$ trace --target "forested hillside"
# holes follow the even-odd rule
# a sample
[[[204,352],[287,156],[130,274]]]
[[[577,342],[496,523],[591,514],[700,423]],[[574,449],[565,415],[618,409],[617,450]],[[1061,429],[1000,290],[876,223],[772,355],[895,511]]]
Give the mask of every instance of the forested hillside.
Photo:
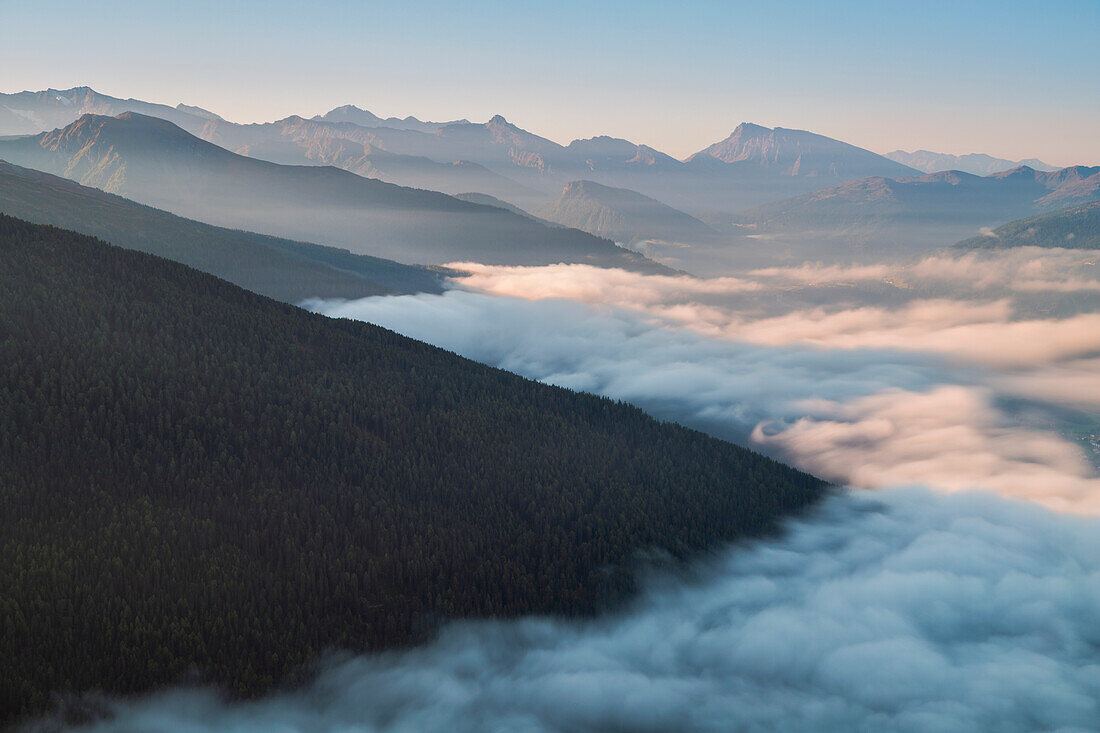
[[[1074,249],[1100,249],[1100,202],[1092,202],[1087,204],[1006,223],[989,233],[959,242],[956,247],[966,249],[998,249],[1027,246]]]
[[[259,296],[174,262],[105,244],[85,236],[0,216],[0,656],[0,722],[47,708],[50,691],[136,692],[178,680],[193,671],[235,694],[248,695],[289,679],[325,649],[374,650],[418,641],[442,618],[593,612],[608,596],[631,588],[628,570],[638,549],[662,548],[679,558],[770,527],[778,516],[804,508],[823,494],[822,482],[752,452],[672,424],[659,423],[633,407],[528,381],[361,322],[332,320]]]

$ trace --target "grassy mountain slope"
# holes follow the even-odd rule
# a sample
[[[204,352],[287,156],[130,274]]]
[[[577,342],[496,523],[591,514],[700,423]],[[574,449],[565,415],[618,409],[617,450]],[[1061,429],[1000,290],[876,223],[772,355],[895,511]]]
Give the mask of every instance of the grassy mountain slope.
[[[0,619],[5,651],[0,657],[0,720],[44,709],[51,691],[138,692],[177,680],[191,670],[239,695],[253,694],[293,675],[325,648],[371,650],[418,641],[440,618],[591,613],[610,594],[628,589],[635,550],[662,548],[679,558],[758,531],[821,497],[820,481],[746,450],[605,399],[538,384],[364,323],[329,319],[262,297],[169,260],[106,245],[83,235],[0,217],[0,498]]]

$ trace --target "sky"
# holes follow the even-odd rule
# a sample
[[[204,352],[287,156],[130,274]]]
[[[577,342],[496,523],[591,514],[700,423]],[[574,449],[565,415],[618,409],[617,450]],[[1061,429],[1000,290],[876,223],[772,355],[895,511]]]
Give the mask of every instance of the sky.
[[[89,85],[110,95],[204,106],[236,122],[268,121],[292,114],[313,115],[343,104],[355,104],[381,115],[483,121],[499,112],[513,123],[560,142],[603,134],[627,138],[682,158],[726,136],[739,122],[808,129],[880,152],[920,148],[949,153],[983,152],[1013,159],[1037,157],[1055,165],[1100,164],[1100,0],[1016,0],[772,2],[612,0],[401,2],[173,0],[79,2],[0,0],[0,92]]]

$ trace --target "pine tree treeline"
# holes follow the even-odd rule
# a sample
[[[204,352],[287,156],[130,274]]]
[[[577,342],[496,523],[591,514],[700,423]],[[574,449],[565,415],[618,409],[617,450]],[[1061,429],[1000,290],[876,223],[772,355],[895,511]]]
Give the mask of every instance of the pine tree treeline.
[[[0,722],[45,709],[53,691],[133,693],[176,681],[193,670],[237,695],[250,695],[285,680],[326,649],[375,650],[417,641],[436,619],[541,613],[584,614],[596,609],[610,585],[629,583],[623,572],[639,548],[663,547],[678,558],[763,529],[821,497],[821,481],[751,452],[673,424],[658,423],[634,407],[525,380],[368,324],[329,319],[259,296],[174,262],[114,247],[81,235],[0,215]]]

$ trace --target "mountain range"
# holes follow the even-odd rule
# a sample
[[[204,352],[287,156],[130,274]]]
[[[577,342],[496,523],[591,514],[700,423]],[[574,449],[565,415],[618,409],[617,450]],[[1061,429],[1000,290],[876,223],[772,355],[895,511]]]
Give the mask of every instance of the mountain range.
[[[949,170],[956,170],[981,176],[1011,170],[1023,165],[1039,171],[1053,171],[1058,169],[1035,158],[1014,161],[998,158],[984,154],[953,155],[922,150],[911,152],[896,150],[884,155],[889,159],[926,173],[931,173]]]
[[[409,264],[440,264],[461,259],[500,264],[579,262],[657,272],[659,265],[602,240],[667,242],[681,255],[688,244],[714,235],[737,238],[739,247],[713,247],[714,252],[756,257],[756,251],[797,251],[809,242],[814,255],[902,254],[965,239],[980,229],[1095,199],[1096,179],[1081,166],[1054,171],[1025,166],[981,176],[961,170],[918,171],[946,166],[986,170],[1013,163],[983,155],[948,156],[922,151],[884,156],[812,132],[740,123],[728,137],[682,160],[624,139],[599,136],[562,145],[519,128],[498,115],[483,123],[384,118],[350,105],[308,119],[297,115],[263,124],[236,124],[202,108],[117,99],[83,88],[0,95],[0,132],[12,133],[67,123],[36,136],[0,140],[0,158],[77,180],[203,222],[346,249]],[[778,244],[761,249],[766,238]]]
[[[168,120],[127,112],[114,117],[87,114],[66,127],[38,135],[0,141],[0,159],[64,177],[202,222],[298,240],[305,240],[410,264],[439,264],[460,260],[474,260],[488,264],[528,265],[570,262],[661,272],[663,268],[606,240],[575,230],[550,226],[499,208],[466,202],[437,192],[404,187],[365,178],[335,167],[282,165],[239,155],[193,136]]]
[[[85,86],[72,89],[0,95],[0,134],[37,133],[69,125],[85,113],[113,116],[129,111],[167,119],[196,136],[240,154],[281,163],[329,164],[395,183],[453,193],[483,192],[530,210],[545,205],[571,180],[588,180],[608,186],[631,189],[691,213],[702,211],[732,211],[862,177],[912,175],[918,171],[857,147],[809,132],[742,123],[727,138],[681,161],[648,146],[604,135],[562,145],[517,127],[498,114],[483,124],[461,120],[445,123],[427,123],[411,118],[383,118],[349,105],[309,119],[295,116],[264,124],[236,124],[199,108],[153,104],[101,95]]]

